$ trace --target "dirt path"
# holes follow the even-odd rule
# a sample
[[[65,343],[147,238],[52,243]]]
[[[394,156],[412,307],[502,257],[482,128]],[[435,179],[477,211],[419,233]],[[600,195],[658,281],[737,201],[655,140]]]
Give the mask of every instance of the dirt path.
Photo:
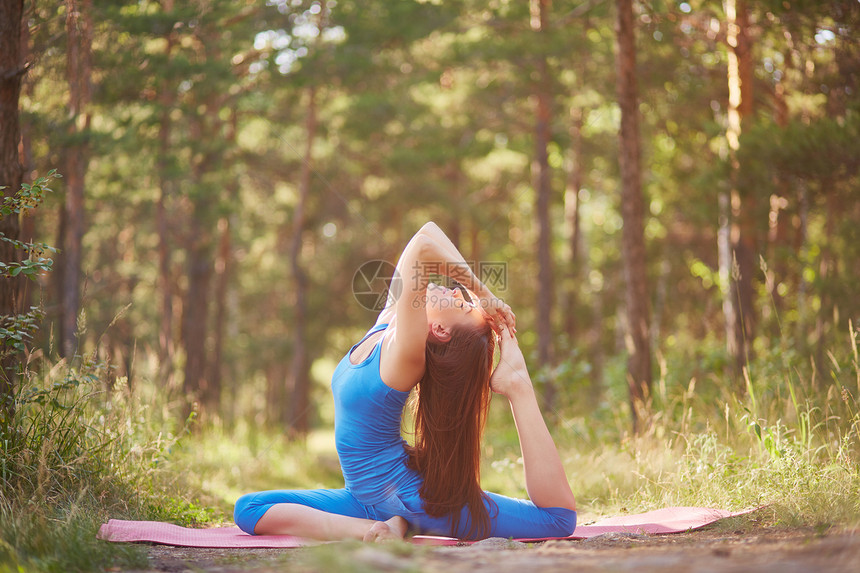
[[[211,573],[294,571],[304,573],[331,572],[417,572],[460,573],[497,572],[501,573],[618,571],[623,572],[726,572],[759,571],[778,573],[810,572],[819,573],[853,571],[860,568],[860,531],[831,531],[823,534],[810,529],[792,530],[764,530],[748,532],[706,531],[660,536],[610,534],[582,541],[557,541],[528,545],[496,539],[461,547],[418,547],[407,544],[374,545],[355,543],[338,543],[298,549],[280,550],[269,549],[253,550],[193,549],[155,546],[149,547],[150,567],[145,573],[189,571]]]

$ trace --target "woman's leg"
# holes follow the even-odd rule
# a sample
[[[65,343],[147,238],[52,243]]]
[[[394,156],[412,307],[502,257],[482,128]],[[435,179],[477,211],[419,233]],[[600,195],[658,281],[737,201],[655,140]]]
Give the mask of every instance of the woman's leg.
[[[568,537],[573,533],[576,526],[577,516],[576,511],[563,507],[538,507],[531,501],[512,498],[493,493],[487,493],[488,500],[484,502],[487,505],[491,520],[491,530],[488,536],[507,538],[531,538]]]
[[[279,490],[254,493],[243,496],[237,501],[234,511],[234,521],[244,532],[252,534],[284,534],[323,540],[362,539],[373,541],[401,538],[406,534],[406,521],[396,516],[382,522],[372,519],[366,508],[344,489],[336,490]]]
[[[326,541],[353,539],[368,541],[379,541],[404,538],[407,528],[406,521],[401,517],[395,516],[383,522],[374,520],[340,515],[297,504],[280,503],[273,506],[261,517],[255,528],[255,533],[259,535],[273,535],[286,534]]]
[[[577,515],[575,511],[562,507],[538,507],[531,501],[512,498],[493,493],[485,492],[484,502],[490,518],[490,529],[481,533],[483,537],[526,538],[567,537],[572,534],[575,528]],[[450,517],[432,517],[426,514],[423,508],[423,503],[417,490],[410,492],[402,491],[382,504],[373,507],[379,516],[397,515],[405,517],[414,531],[423,534],[448,536],[467,538],[471,525],[471,517],[467,507],[462,509],[458,531],[452,531]]]
[[[512,498],[488,492],[485,502],[490,518],[490,530],[482,533],[480,537],[528,538],[569,537],[575,529],[577,515],[575,511],[559,507],[539,507],[530,501]],[[468,509],[464,507],[462,512],[458,531],[451,531],[451,519],[447,517],[438,518],[429,516],[424,513],[413,513],[407,517],[421,534],[449,536],[466,539],[472,522]]]
[[[539,507],[558,507],[576,511],[576,503],[558,452],[541,413],[523,355],[516,338],[509,329],[503,327],[500,338],[500,361],[491,377],[491,386],[494,391],[507,397],[510,403],[521,447],[524,466],[526,489],[532,502]]]

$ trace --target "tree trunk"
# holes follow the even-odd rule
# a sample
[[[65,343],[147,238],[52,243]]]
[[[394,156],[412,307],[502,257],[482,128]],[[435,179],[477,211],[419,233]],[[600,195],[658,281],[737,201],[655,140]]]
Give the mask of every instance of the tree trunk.
[[[732,357],[737,355],[735,334],[736,330],[735,322],[737,315],[736,311],[737,301],[734,295],[734,280],[733,275],[735,266],[732,253],[731,242],[731,214],[729,193],[721,190],[718,194],[718,233],[717,238],[719,275],[722,298],[722,308],[724,319],[724,328],[727,353]]]
[[[449,223],[446,227],[449,231],[449,237],[453,244],[462,252],[461,238],[462,232],[461,218],[463,214],[457,207],[463,204],[463,200],[460,182],[461,176],[458,159],[452,159],[445,169],[445,178],[447,182],[448,192],[451,207]]]
[[[187,251],[187,266],[188,282],[182,317],[182,336],[185,353],[184,384],[183,388],[185,395],[197,401],[201,412],[206,412],[211,402],[210,388],[206,376],[206,338],[208,331],[209,288],[212,270],[209,235],[208,231],[203,229],[200,221],[201,213],[195,208],[190,225],[191,243]]]
[[[26,71],[20,56],[20,44],[23,9],[23,0],[0,0],[0,186],[6,187],[2,190],[3,197],[14,195],[20,188],[22,177],[18,146],[20,138],[19,102],[22,78]],[[13,396],[17,356],[5,355],[2,360],[0,376],[0,419],[10,420],[14,413]],[[0,278],[0,318],[17,315],[20,311],[20,299],[23,277],[14,279]],[[18,240],[20,231],[19,216],[12,214],[7,216],[0,216],[0,231],[5,237]],[[0,240],[0,261],[9,262],[20,260],[20,253],[9,243]]]
[[[231,235],[232,231],[230,216],[219,218],[217,229],[219,234],[217,254],[215,265],[215,290],[214,294],[215,314],[213,329],[213,350],[209,377],[212,384],[213,392],[217,392],[216,402],[220,403],[221,396],[223,389],[223,350],[228,308],[227,296],[232,266],[232,246]],[[225,139],[231,146],[235,146],[238,127],[237,112],[233,109],[231,114]],[[239,183],[234,174],[225,185],[228,195],[227,199],[231,204],[239,200]]]
[[[22,168],[22,184],[31,184],[34,168],[34,161],[32,147],[32,125],[25,120],[20,123],[20,149],[19,158]],[[21,216],[20,223],[19,238],[25,242],[34,242],[36,234],[35,213],[31,210]],[[22,23],[21,29],[20,56],[20,62],[29,62],[32,58],[30,29],[28,25]],[[22,281],[20,297],[20,308],[24,310],[29,309],[33,304],[34,283],[28,280]],[[35,91],[34,81],[25,81],[22,77],[22,93],[31,100]],[[23,17],[24,21],[29,17],[29,10]]]
[[[775,178],[776,194],[771,195],[769,202],[770,209],[768,215],[768,264],[769,272],[766,278],[768,291],[773,307],[772,334],[776,337],[780,336],[781,315],[785,306],[783,297],[779,291],[779,284],[788,281],[788,268],[786,251],[790,249],[790,222],[787,210],[791,190],[788,177],[781,173],[776,173]],[[774,119],[777,126],[784,128],[788,125],[789,113],[784,82],[778,82],[774,87],[773,97]],[[786,67],[790,68],[791,52],[787,49],[784,59]]]
[[[575,346],[577,335],[576,315],[580,280],[583,275],[580,270],[580,256],[581,230],[579,213],[580,209],[579,193],[582,187],[584,178],[583,155],[583,110],[578,107],[571,107],[570,114],[570,126],[569,131],[571,143],[568,172],[567,187],[565,194],[565,216],[569,233],[568,285],[566,291],[566,302],[564,326],[571,346]]]
[[[307,113],[305,125],[306,141],[299,181],[299,198],[294,211],[290,237],[289,260],[294,283],[295,301],[292,317],[292,357],[286,387],[290,394],[290,402],[288,426],[291,432],[296,435],[304,435],[309,431],[311,406],[310,397],[311,384],[310,375],[311,360],[307,340],[308,301],[307,303],[308,279],[302,258],[302,251],[313,170],[313,148],[318,130],[317,109],[318,87],[313,84],[307,87]],[[325,0],[321,0],[317,26],[321,35],[326,26],[328,8]]]
[[[305,435],[309,429],[310,391],[310,363],[307,342],[307,299],[308,281],[301,255],[311,181],[313,156],[312,151],[317,131],[316,103],[317,87],[312,85],[307,90],[306,143],[299,183],[299,199],[294,211],[289,256],[295,291],[295,303],[291,326],[293,334],[292,358],[287,385],[291,387],[289,428],[294,434]]]
[[[171,153],[170,144],[171,123],[170,114],[174,106],[173,87],[166,77],[160,85],[159,102],[161,106],[158,141],[158,171],[159,193],[156,203],[156,225],[158,232],[158,285],[160,300],[158,367],[160,383],[169,388],[173,386],[175,343],[174,335],[173,306],[174,293],[171,268],[172,264],[171,227],[167,212],[167,204],[172,196],[170,170]],[[176,40],[173,29],[166,34],[165,60],[170,63]],[[173,0],[164,0],[162,7],[165,13],[173,12]]]
[[[473,218],[470,222],[470,248],[471,260],[475,261],[480,270],[481,260],[481,246],[479,238],[480,227],[480,223]],[[480,277],[483,281],[483,277]]]
[[[652,379],[649,335],[650,329],[649,304],[646,267],[643,196],[641,188],[638,95],[636,72],[634,24],[632,0],[617,0],[617,88],[621,119],[619,154],[621,178],[621,213],[623,222],[622,239],[622,256],[625,280],[627,327],[625,341],[628,354],[628,383],[634,433],[643,431],[647,415]]]
[[[839,325],[835,321],[839,313],[835,306],[835,301],[828,286],[839,282],[838,273],[837,257],[834,252],[834,247],[837,221],[846,213],[851,211],[841,202],[837,191],[838,185],[834,184],[833,179],[823,178],[821,188],[829,191],[825,197],[824,239],[822,243],[817,276],[825,288],[819,288],[819,310],[816,314],[816,323],[814,331],[814,338],[816,346],[816,361],[820,370],[826,371],[826,365],[825,356],[828,351],[828,346],[832,347],[833,340],[827,341],[827,331],[836,332]]]
[[[591,313],[587,343],[588,359],[591,365],[589,395],[588,394],[589,403],[595,405],[599,404],[604,385],[605,346],[603,342],[603,336],[606,326],[604,314],[604,293],[597,289],[593,289],[590,300],[590,309]]]
[[[217,114],[218,107],[210,99],[202,104],[203,111],[189,123],[189,133],[191,140],[202,146],[191,166],[192,187],[198,190],[192,194],[189,218],[186,250],[188,283],[183,302],[181,331],[182,345],[185,352],[185,363],[183,385],[186,396],[196,399],[200,414],[204,417],[213,411],[217,394],[208,378],[207,341],[209,330],[210,286],[213,271],[212,216],[212,203],[214,199],[210,193],[200,191],[206,175],[217,158],[212,151],[206,148],[206,143],[215,139],[220,123]]]
[[[266,398],[265,413],[266,419],[274,423],[287,421],[285,412],[286,412],[287,395],[285,381],[288,377],[286,364],[283,361],[275,360],[266,366],[265,372],[266,382]]]
[[[739,168],[737,154],[743,123],[753,117],[753,67],[751,45],[748,35],[749,18],[745,0],[726,0],[728,59],[728,79],[729,97],[727,139],[730,153],[732,189],[730,195],[731,218],[730,225],[730,241],[733,260],[731,288],[728,293],[732,300],[734,316],[726,321],[734,326],[727,347],[733,359],[737,374],[741,373],[750,356],[755,329],[754,294],[754,278],[756,274],[757,235],[755,221],[756,206],[753,190],[740,190],[737,184]]]
[[[210,373],[208,378],[211,382],[212,394],[211,398],[214,404],[219,404],[222,390],[223,346],[224,334],[227,312],[227,294],[232,260],[231,229],[229,217],[223,217],[218,222],[218,231],[219,235],[217,255],[215,265],[215,283],[214,292],[215,314],[213,328],[213,337],[214,335],[212,358],[210,362]]]
[[[809,233],[808,229],[810,213],[810,199],[805,182],[801,181],[798,187],[798,224],[795,230],[795,245],[801,261],[808,261],[810,256]],[[803,344],[808,344],[808,322],[810,314],[809,294],[810,286],[805,273],[801,271],[798,278],[797,299],[798,320],[796,326],[795,338]]]
[[[82,265],[82,240],[85,226],[84,217],[84,189],[89,153],[87,143],[80,137],[89,130],[90,116],[87,110],[90,100],[90,83],[92,64],[91,48],[92,44],[91,0],[66,0],[67,62],[67,78],[69,89],[69,118],[68,134],[70,143],[65,152],[65,170],[63,174],[66,185],[66,198],[65,203],[66,217],[62,256],[64,260],[61,281],[61,305],[62,311],[59,335],[59,351],[63,357],[73,357],[77,348],[77,321],[80,305],[80,280]]]
[[[548,159],[548,146],[551,138],[552,88],[548,63],[545,55],[541,52],[537,61],[538,82],[534,86],[534,96],[536,104],[535,143],[535,153],[531,169],[536,198],[536,211],[538,226],[538,239],[537,252],[538,266],[537,321],[538,355],[538,368],[550,368],[553,360],[552,329],[552,316],[554,291],[551,249],[551,225],[549,212],[551,196],[551,174]],[[538,36],[537,44],[542,47],[546,42],[549,16],[550,0],[531,0],[531,27]],[[552,411],[555,398],[556,389],[553,382],[549,379],[544,389],[543,401],[545,411]]]

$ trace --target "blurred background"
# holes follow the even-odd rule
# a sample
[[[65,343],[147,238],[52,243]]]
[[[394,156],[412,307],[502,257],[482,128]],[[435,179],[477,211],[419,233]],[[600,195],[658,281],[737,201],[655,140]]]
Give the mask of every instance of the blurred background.
[[[437,221],[472,263],[506,263],[506,281],[496,288],[518,313],[524,346],[541,383],[553,385],[553,399],[592,409],[617,385],[616,400],[626,401],[626,332],[619,96],[616,89],[616,10],[613,2],[229,1],[119,1],[25,2],[24,54],[30,66],[20,94],[21,157],[27,179],[59,170],[45,205],[22,220],[23,235],[59,248],[54,267],[29,294],[48,314],[37,348],[65,358],[95,352],[133,387],[143,377],[196,400],[200,413],[226,419],[248,415],[302,434],[318,423],[332,365],[375,319],[353,296],[353,276],[364,261],[394,261],[411,235],[427,220]],[[747,361],[772,352],[807,355],[819,372],[828,370],[828,350],[858,317],[860,268],[859,3],[852,1],[741,2],[741,20],[718,1],[684,2],[639,2],[632,8],[641,154],[641,238],[653,379],[664,362],[674,383],[737,384]],[[742,78],[743,102],[731,102],[731,74]],[[727,322],[747,322],[738,343]],[[730,244],[721,252],[720,233]]]

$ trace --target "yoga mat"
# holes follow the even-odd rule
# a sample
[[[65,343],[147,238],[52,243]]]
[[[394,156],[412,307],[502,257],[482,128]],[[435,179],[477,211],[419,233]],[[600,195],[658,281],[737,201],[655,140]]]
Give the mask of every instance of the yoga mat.
[[[165,523],[146,521],[128,521],[111,519],[100,527],[97,538],[113,542],[147,542],[176,546],[210,548],[293,548],[315,543],[298,537],[285,535],[271,536],[254,536],[246,534],[236,526],[205,529],[187,528]],[[696,507],[671,507],[639,514],[614,517],[601,520],[593,524],[577,526],[574,534],[569,537],[539,538],[522,538],[517,541],[531,542],[552,539],[584,539],[607,533],[662,534],[677,533],[697,529],[723,518],[745,514],[752,510],[736,512]],[[412,538],[413,543],[423,545],[453,545],[461,542],[457,539],[444,537],[419,535]]]
[[[753,510],[734,512],[716,509],[693,507],[670,507],[639,514],[628,515],[606,518],[589,525],[577,525],[573,535],[568,539],[585,539],[608,533],[659,534],[678,533],[698,529],[721,519],[745,514]],[[535,541],[532,539],[522,539],[519,541]]]
[[[522,542],[535,542],[559,539],[581,540],[609,533],[655,534],[669,534],[695,530],[727,517],[739,516],[754,511],[752,509],[735,512],[716,509],[693,507],[670,507],[643,513],[606,518],[589,525],[578,525],[572,535],[567,537],[523,538],[515,539]],[[423,545],[453,545],[462,542],[456,539],[432,536],[414,536],[413,543]]]
[[[314,543],[298,537],[285,535],[259,536],[248,535],[235,526],[203,529],[188,528],[166,523],[149,521],[129,521],[112,519],[100,527],[96,538],[113,542],[148,542],[174,546],[208,548],[296,548]]]

